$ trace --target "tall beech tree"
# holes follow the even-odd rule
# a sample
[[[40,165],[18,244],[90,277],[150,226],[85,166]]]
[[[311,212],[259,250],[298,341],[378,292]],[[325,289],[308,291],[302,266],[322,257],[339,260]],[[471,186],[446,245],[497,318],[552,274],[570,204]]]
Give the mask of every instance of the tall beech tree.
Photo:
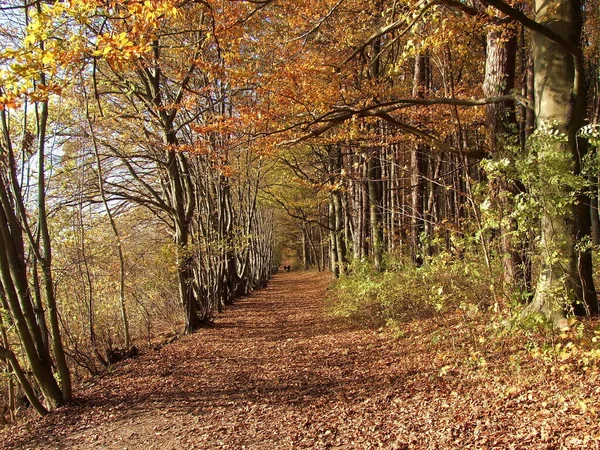
[[[579,242],[590,234],[590,218],[584,193],[580,191],[574,201],[565,201],[577,187],[569,185],[568,176],[581,174],[581,163],[585,155],[585,144],[576,138],[577,131],[583,126],[586,115],[586,99],[582,52],[580,44],[582,25],[582,3],[578,1],[546,1],[536,0],[534,4],[536,24],[523,23],[532,29],[536,120],[538,128],[556,130],[564,135],[564,139],[546,142],[542,136],[538,152],[543,189],[548,189],[549,182],[558,170],[562,177],[544,196],[541,233],[542,260],[538,282],[531,308],[542,312],[557,321],[562,322],[565,300],[573,304],[575,311],[580,314],[599,312],[598,301],[592,277],[591,251],[579,247]]]
[[[586,117],[586,100],[583,53],[580,44],[582,28],[582,3],[578,1],[534,1],[535,21],[506,3],[494,0],[481,2],[494,7],[518,21],[532,32],[532,56],[534,68],[534,111],[536,115],[536,125],[541,131],[537,147],[541,184],[535,188],[539,189],[542,201],[541,236],[541,266],[534,299],[527,309],[541,312],[560,326],[566,326],[564,316],[566,307],[572,307],[577,314],[598,314],[599,310],[597,297],[592,276],[591,252],[585,245],[585,240],[590,234],[590,216],[585,193],[574,177],[580,177],[586,145],[575,137]],[[559,133],[560,139],[551,139],[552,133]]]

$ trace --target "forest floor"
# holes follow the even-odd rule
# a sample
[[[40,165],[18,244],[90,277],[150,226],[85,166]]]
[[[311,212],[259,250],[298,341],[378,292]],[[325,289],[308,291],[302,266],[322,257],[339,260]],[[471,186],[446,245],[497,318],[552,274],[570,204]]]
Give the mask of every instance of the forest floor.
[[[487,339],[476,324],[466,330],[459,319],[432,318],[408,324],[402,333],[361,328],[325,315],[324,300],[330,280],[326,274],[294,272],[277,274],[268,287],[230,307],[214,324],[161,349],[118,364],[114,370],[77,391],[75,404],[42,418],[0,431],[0,449],[287,449],[296,448],[371,449],[422,449],[471,448],[524,449],[599,448],[600,431],[597,413],[600,384],[596,367],[580,368],[527,356],[533,352],[513,351],[524,343],[510,340],[500,346],[483,344],[474,351],[472,343]]]

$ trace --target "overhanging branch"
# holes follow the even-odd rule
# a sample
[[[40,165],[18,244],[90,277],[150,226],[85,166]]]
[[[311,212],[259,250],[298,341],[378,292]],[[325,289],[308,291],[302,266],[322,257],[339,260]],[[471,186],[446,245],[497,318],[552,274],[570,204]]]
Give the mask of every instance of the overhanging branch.
[[[408,133],[416,136],[426,141],[431,145],[440,150],[458,154],[466,154],[460,150],[438,139],[425,131],[401,121],[391,116],[390,113],[413,106],[449,105],[470,107],[512,101],[517,102],[528,108],[532,108],[531,101],[522,95],[507,95],[505,96],[491,97],[475,99],[435,98],[429,99],[407,98],[394,100],[358,109],[347,106],[335,108],[334,110],[322,115],[311,122],[301,127],[307,132],[304,136],[282,143],[282,145],[295,144],[312,138],[321,136],[330,130],[350,119],[355,118],[377,117]],[[484,152],[468,152],[468,156],[479,157],[485,156]]]

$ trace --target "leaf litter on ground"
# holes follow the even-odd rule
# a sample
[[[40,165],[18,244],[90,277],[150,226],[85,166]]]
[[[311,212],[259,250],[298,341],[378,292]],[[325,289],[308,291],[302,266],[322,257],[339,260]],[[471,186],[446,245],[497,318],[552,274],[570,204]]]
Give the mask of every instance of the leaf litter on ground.
[[[546,341],[517,331],[499,336],[484,318],[466,318],[457,312],[405,323],[401,337],[384,329],[367,329],[325,315],[324,300],[330,276],[312,272],[293,272],[276,275],[267,288],[241,300],[218,318],[214,325],[116,366],[115,370],[78,389],[74,404],[43,418],[33,418],[0,431],[0,449],[162,449],[377,449],[600,449],[600,370],[593,354],[592,338],[557,337],[550,352]]]

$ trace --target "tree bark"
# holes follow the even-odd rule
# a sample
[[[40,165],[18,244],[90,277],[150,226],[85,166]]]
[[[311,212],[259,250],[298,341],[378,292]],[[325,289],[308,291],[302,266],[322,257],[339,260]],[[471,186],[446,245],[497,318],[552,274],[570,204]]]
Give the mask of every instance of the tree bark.
[[[373,149],[371,154],[367,162],[368,184],[369,212],[371,235],[371,244],[373,259],[374,269],[379,272],[382,270],[383,258],[383,224],[381,210],[382,195],[381,188],[381,166],[377,149]]]
[[[504,274],[504,283],[507,287],[516,286],[522,291],[530,290],[531,281],[527,276],[528,257],[526,252],[517,250],[514,236],[517,229],[517,223],[508,213],[514,209],[513,197],[521,191],[516,182],[498,178],[491,180],[490,190],[500,214],[501,249]],[[483,93],[489,97],[494,97],[507,95],[514,89],[517,47],[517,35],[508,25],[511,21],[507,19],[497,19],[493,28],[487,33],[487,44],[485,78],[483,85]],[[511,141],[517,136],[518,128],[515,111],[515,105],[513,100],[486,105],[486,113],[487,123],[490,135],[490,150],[493,156],[512,158],[511,152],[505,150],[506,145],[517,144]]]
[[[425,184],[424,175],[427,169],[427,155],[428,149],[426,144],[416,143],[411,148],[410,172],[411,190],[411,219],[410,238],[411,256],[414,263],[419,267],[423,262],[423,247],[421,241],[422,234],[425,230],[424,209],[424,202]],[[425,98],[427,87],[427,55],[418,55],[415,59],[413,83],[413,97],[418,98]]]
[[[572,194],[573,188],[562,179],[557,183],[545,183],[537,188],[543,213],[541,225],[541,265],[535,297],[527,310],[541,312],[559,327],[566,327],[565,308],[573,307],[576,313],[598,313],[598,304],[592,277],[591,253],[587,252],[578,252],[576,248],[579,240],[589,235],[589,211],[582,193],[574,203],[563,204]],[[567,176],[580,174],[580,161],[583,157],[583,144],[577,145],[576,133],[582,126],[586,111],[581,51],[574,56],[563,47],[535,31],[532,36],[533,46],[536,124],[538,128],[549,128],[565,134],[566,140],[546,139],[538,143],[538,157],[541,181],[548,180],[558,172]],[[562,38],[573,43],[579,43],[582,27],[581,2],[577,0],[535,0],[536,20]]]

